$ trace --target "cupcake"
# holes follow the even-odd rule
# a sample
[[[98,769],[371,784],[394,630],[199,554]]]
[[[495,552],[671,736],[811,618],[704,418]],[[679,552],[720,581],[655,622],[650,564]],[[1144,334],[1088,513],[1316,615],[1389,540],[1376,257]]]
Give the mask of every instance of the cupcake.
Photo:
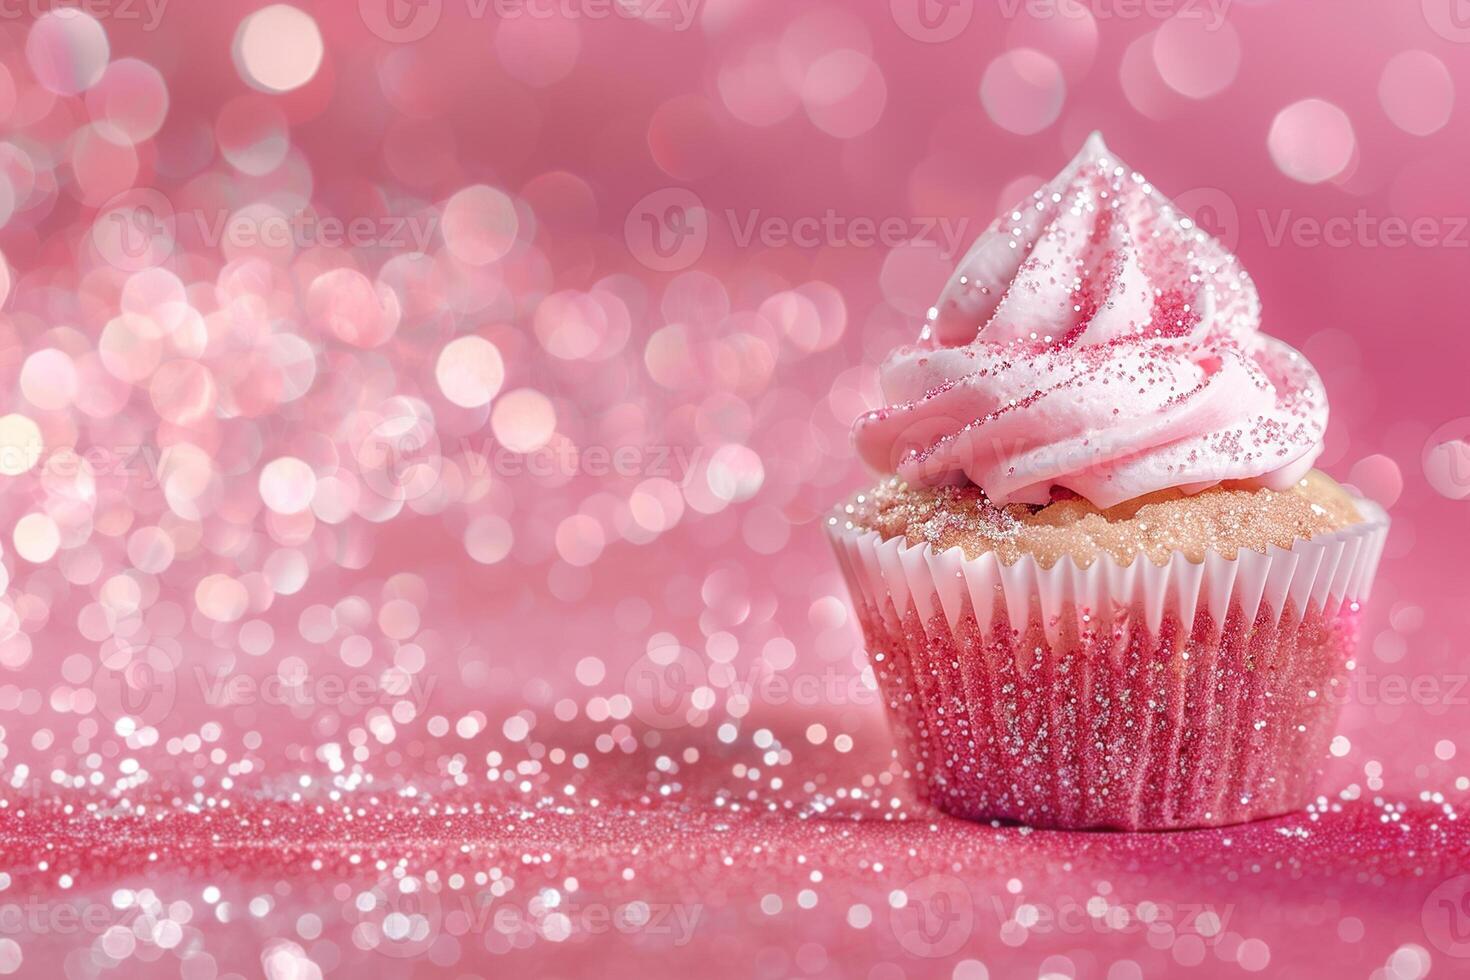
[[[1287,813],[1312,800],[1335,725],[1359,619],[1388,528],[1385,513],[1315,470],[1329,413],[1321,379],[1299,353],[1260,332],[1259,295],[1237,260],[1094,137],[1056,179],[997,220],[970,249],[930,313],[917,343],[894,350],[880,371],[886,406],[856,421],[853,441],[862,460],[887,478],[841,507],[827,523],[906,766],[925,798],[952,815],[1049,827],[1156,830],[1225,825]]]

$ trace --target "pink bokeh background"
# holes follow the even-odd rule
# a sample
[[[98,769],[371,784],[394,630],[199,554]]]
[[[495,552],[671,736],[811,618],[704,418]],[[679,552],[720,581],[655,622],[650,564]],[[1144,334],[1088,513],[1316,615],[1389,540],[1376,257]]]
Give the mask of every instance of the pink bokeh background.
[[[876,366],[891,345],[911,339],[955,259],[991,218],[1058,170],[1092,130],[1235,249],[1260,286],[1267,329],[1307,354],[1333,397],[1325,470],[1388,507],[1393,521],[1325,794],[1335,800],[1464,798],[1470,722],[1463,570],[1470,499],[1469,338],[1470,264],[1470,20],[1455,0],[1349,4],[1324,0],[781,3],[765,0],[300,3],[296,6],[142,1],[90,6],[86,17],[20,4],[0,21],[0,248],[8,273],[0,322],[3,596],[0,649],[5,774],[19,801],[65,793],[109,807],[227,789],[280,804],[291,787],[362,772],[421,793],[537,792],[580,745],[604,793],[647,794],[644,771],[620,756],[745,748],[761,759],[773,729],[804,766],[858,776],[883,769],[891,748],[820,520],[829,506],[869,482],[847,442],[852,418],[877,404]],[[217,927],[212,939],[232,954],[331,965],[288,909],[344,899],[310,892],[308,869],[272,866],[283,926]],[[830,921],[762,940],[790,955],[753,962],[752,972],[875,975],[878,967],[841,960],[849,904],[829,895]],[[94,976],[102,935],[0,938],[0,966]],[[1364,971],[1412,945],[1394,976],[1421,976],[1445,949],[1382,909],[1377,945],[1345,939]],[[89,873],[30,867],[28,895],[146,880],[124,846]],[[1105,972],[1125,952],[1150,973],[1193,955],[1072,943],[1053,972]],[[357,934],[338,943],[335,963],[471,969],[470,952],[386,960]],[[1298,922],[1284,915],[1256,930],[1281,963]],[[524,968],[585,965],[547,957],[540,940],[512,946]],[[894,971],[962,976],[957,953]],[[1221,971],[1265,966],[1239,934]],[[142,948],[117,941],[111,966],[145,970]],[[729,897],[730,929],[769,912]],[[694,775],[674,797],[709,807]],[[18,868],[33,830],[10,828]],[[1402,859],[1403,879],[1445,877]],[[191,855],[168,881],[189,893]]]

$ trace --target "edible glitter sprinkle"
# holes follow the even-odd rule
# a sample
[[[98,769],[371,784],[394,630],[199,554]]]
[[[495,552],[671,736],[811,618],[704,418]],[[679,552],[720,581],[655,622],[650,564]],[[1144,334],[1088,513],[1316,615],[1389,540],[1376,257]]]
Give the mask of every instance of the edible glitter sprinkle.
[[[1260,303],[1253,283],[1233,256],[1138,174],[1122,166],[1095,132],[1060,175],[983,232],[952,276],[917,345],[897,348],[885,362],[881,375],[888,406],[860,417],[854,428],[855,444],[868,465],[919,486],[942,486],[965,478],[997,503],[1045,503],[1059,486],[1106,508],[1164,489],[1204,489],[1230,480],[1283,490],[1305,476],[1323,449],[1328,402],[1318,374],[1289,347],[1260,333]]]

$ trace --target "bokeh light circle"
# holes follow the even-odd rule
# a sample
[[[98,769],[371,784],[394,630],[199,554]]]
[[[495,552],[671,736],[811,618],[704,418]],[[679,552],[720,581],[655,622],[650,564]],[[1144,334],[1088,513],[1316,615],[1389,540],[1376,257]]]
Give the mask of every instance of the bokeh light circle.
[[[1099,37],[1099,23],[1089,6],[1089,0],[1049,0],[1050,17],[1014,17],[1006,37],[1008,48],[1033,48],[1055,59],[1069,83],[1076,83],[1088,74],[1096,55]]]
[[[499,391],[505,376],[504,365],[499,351],[494,344],[484,337],[472,335],[454,339],[444,346],[436,362],[435,377],[441,391],[450,402],[463,408],[474,408],[489,404]]]
[[[317,73],[324,55],[323,39],[315,20],[307,13],[291,5],[278,3],[267,6],[250,14],[241,23],[234,38],[233,55],[240,76],[255,88],[272,93],[287,92],[305,85]]]
[[[1152,52],[1160,77],[1175,91],[1190,98],[1203,99],[1220,93],[1234,81],[1241,63],[1241,42],[1235,29],[1227,20],[1216,24],[1196,14],[1187,16],[1181,14],[1168,19],[1153,36]]]
[[[1369,497],[1386,508],[1394,505],[1402,493],[1404,485],[1402,474],[1398,465],[1391,457],[1381,454],[1374,454],[1354,462],[1348,473],[1348,481]]]
[[[1449,121],[1455,101],[1454,81],[1444,63],[1434,55],[1426,51],[1412,50],[1396,54],[1385,66],[1378,85],[1379,100],[1386,114],[1401,129],[1416,136],[1427,136],[1442,129]]]
[[[519,226],[519,221],[513,201],[502,191],[486,185],[473,185],[455,193],[445,205],[442,220],[442,232],[446,246],[457,259],[471,265],[485,265],[503,258],[514,244]]]
[[[839,49],[817,59],[807,72],[802,88],[802,98],[808,114],[814,124],[828,134],[839,138],[850,139],[869,131],[877,124],[887,104],[887,85],[881,70],[866,54],[848,49]]]
[[[531,453],[545,446],[555,432],[556,414],[553,405],[545,395],[533,389],[521,388],[507,393],[496,402],[491,417],[492,429],[498,441],[512,452]]]
[[[11,413],[0,417],[0,476],[15,477],[32,470],[40,460],[44,447],[42,432],[34,420],[21,414]]]
[[[268,508],[277,513],[286,515],[302,513],[310,506],[317,486],[316,475],[309,464],[295,457],[280,457],[269,462],[261,471],[258,483],[261,497]]]
[[[324,331],[349,345],[366,348],[380,346],[393,336],[401,320],[401,307],[396,293],[386,285],[374,282],[358,271],[350,269],[336,269],[318,276],[312,283],[307,296],[306,307],[311,321]]]
[[[75,363],[69,354],[55,348],[42,348],[29,355],[22,366],[20,374],[20,384],[21,394],[36,407],[48,411],[59,411],[71,404],[77,392],[78,377]]]
[[[74,95],[86,90],[102,78],[110,57],[110,47],[105,30],[98,20],[76,7],[59,7],[43,14],[32,25],[26,41],[26,56],[35,77],[47,89],[59,95]]]
[[[1066,98],[1066,86],[1060,67],[1052,58],[1034,49],[1020,48],[1003,54],[991,62],[984,72],[980,89],[980,99],[987,114],[994,123],[1007,131],[1020,135],[1033,135],[1051,126],[1059,117]]]
[[[1356,148],[1356,139],[1351,120],[1340,107],[1321,99],[1309,98],[1287,106],[1276,115],[1269,130],[1268,147],[1274,163],[1289,177],[1308,184],[1321,183],[1339,175],[1351,162]]]
[[[134,58],[123,58],[109,64],[100,79],[86,94],[87,107],[100,132],[116,142],[135,144],[153,138],[164,124],[171,98],[163,76],[154,66]]]
[[[547,86],[562,80],[576,67],[581,50],[581,30],[577,21],[568,17],[544,17],[524,11],[518,15],[504,17],[497,26],[494,41],[497,64],[518,80],[533,86]],[[517,6],[506,6],[506,10],[517,10]]]

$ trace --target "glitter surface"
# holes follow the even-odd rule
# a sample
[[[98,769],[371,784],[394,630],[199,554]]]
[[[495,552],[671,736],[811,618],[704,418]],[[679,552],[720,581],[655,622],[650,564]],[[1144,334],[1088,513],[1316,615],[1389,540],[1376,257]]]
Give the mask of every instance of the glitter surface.
[[[1467,503],[1463,228],[1470,139],[1454,97],[1468,50],[1449,3],[1359,5],[1352,19],[1324,0],[1232,5],[1227,31],[1166,4],[778,3],[773,1],[174,2],[13,3],[0,10],[0,840],[0,975],[81,978],[671,976],[912,978],[1226,976],[1324,969],[1387,980],[1454,974],[1462,964],[1470,847],[1458,818],[1467,797],[1463,574]],[[1173,834],[1062,833],[954,819],[919,798],[820,524],[833,504],[871,483],[849,446],[850,420],[883,405],[873,364],[920,328],[929,304],[980,227],[1035,189],[1097,128],[1251,270],[1271,315],[1264,328],[1300,350],[1336,396],[1319,466],[1393,510],[1393,530],[1324,764],[1321,795],[1299,812],[1238,827]]]
[[[1227,829],[1156,835],[1061,833],[973,823],[942,816],[913,798],[887,751],[811,745],[804,713],[758,725],[739,739],[715,738],[713,731],[598,748],[598,728],[574,727],[517,744],[484,735],[463,745],[465,755],[495,763],[464,786],[421,765],[380,773],[319,771],[290,785],[201,783],[172,793],[156,788],[107,801],[55,790],[6,797],[0,962],[65,963],[68,976],[319,974],[405,976],[439,967],[464,975],[601,971],[636,957],[670,976],[693,970],[720,976],[853,975],[1154,975],[1196,966],[1206,976],[1305,971],[1320,965],[1324,952],[1299,941],[1302,930],[1328,930],[1337,968],[1368,973],[1392,963],[1448,964],[1449,923],[1436,900],[1464,895],[1470,839],[1455,807],[1439,798],[1318,799],[1300,814]],[[881,747],[887,738],[865,725],[852,731],[858,745]]]

